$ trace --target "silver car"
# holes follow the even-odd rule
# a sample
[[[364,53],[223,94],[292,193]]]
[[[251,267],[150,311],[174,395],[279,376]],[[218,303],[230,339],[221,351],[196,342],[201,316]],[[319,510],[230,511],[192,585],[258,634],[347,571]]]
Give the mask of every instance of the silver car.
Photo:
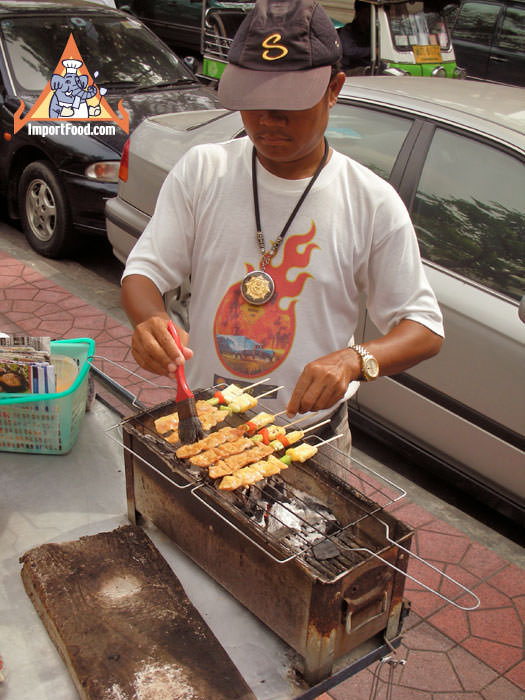
[[[363,385],[351,403],[350,422],[395,446],[406,448],[422,469],[432,469],[510,517],[522,518],[525,511],[525,461],[524,457],[525,389],[524,233],[525,229],[525,91],[521,88],[470,82],[421,78],[367,77],[347,79],[337,105],[332,109],[327,135],[331,145],[372,169],[395,186],[412,214],[427,274],[444,313],[446,339],[440,355],[402,374]],[[123,261],[153,212],[158,191],[170,167],[193,144],[222,141],[244,134],[240,114],[214,110],[206,112],[165,115],[146,120],[133,134],[129,143],[127,180],[119,183],[118,196],[106,204],[108,235],[117,256]],[[378,334],[364,307],[355,341],[362,342]]]

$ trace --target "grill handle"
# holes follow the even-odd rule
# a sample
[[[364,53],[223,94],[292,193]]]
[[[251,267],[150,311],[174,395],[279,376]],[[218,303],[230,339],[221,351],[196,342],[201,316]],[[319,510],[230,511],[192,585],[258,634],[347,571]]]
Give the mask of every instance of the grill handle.
[[[159,475],[166,480],[172,485],[181,490],[183,490],[191,487],[195,484],[191,482],[183,484],[178,484],[173,478],[168,476],[154,466],[144,458],[129,447],[125,445],[123,441],[118,439],[111,434],[111,431],[121,428],[122,423],[106,428],[106,435],[125,450],[134,456]]]
[[[439,597],[455,607],[465,611],[469,611],[477,609],[480,605],[480,600],[477,595],[460,583],[430,563],[392,539],[389,534],[390,530],[388,524],[379,519],[378,520],[385,528],[385,538],[392,544],[407,554],[433,570],[461,589],[475,600],[475,604],[469,607],[461,605],[448,598],[441,593],[399,568],[376,553],[365,547],[347,547],[339,542],[337,542],[337,546],[342,549],[346,549],[350,551],[360,551],[365,552],[378,559],[388,566],[425,589]]]
[[[199,484],[192,489],[191,494],[204,505],[213,512],[231,528],[240,534],[252,544],[263,552],[275,562],[279,564],[284,564],[296,558],[296,553],[284,559],[280,559],[271,554],[266,548],[259,544],[252,538],[217,510],[197,493],[199,489],[203,486],[203,484]]]

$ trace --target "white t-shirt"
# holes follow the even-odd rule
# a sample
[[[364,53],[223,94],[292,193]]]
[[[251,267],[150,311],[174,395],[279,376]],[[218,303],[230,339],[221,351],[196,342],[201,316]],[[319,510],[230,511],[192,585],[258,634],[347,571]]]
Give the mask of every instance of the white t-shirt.
[[[247,304],[240,295],[240,281],[249,270],[259,267],[260,252],[257,244],[251,173],[252,144],[247,137],[224,143],[194,147],[175,165],[162,186],[153,217],[128,258],[124,275],[137,274],[148,276],[163,293],[175,288],[191,273],[190,342],[195,357],[185,365],[189,386],[195,389],[213,386],[221,381],[248,384],[268,377],[264,387],[281,386],[276,400],[263,400],[274,412],[285,407],[301,371],[307,362],[348,346],[358,321],[360,295],[366,295],[369,315],[383,334],[403,319],[415,320],[443,336],[442,316],[422,266],[416,237],[407,210],[394,189],[369,169],[335,151],[295,217],[277,253],[266,270],[275,281],[276,293],[268,303],[258,306]],[[309,181],[281,179],[257,164],[259,203],[266,250],[280,233]]]

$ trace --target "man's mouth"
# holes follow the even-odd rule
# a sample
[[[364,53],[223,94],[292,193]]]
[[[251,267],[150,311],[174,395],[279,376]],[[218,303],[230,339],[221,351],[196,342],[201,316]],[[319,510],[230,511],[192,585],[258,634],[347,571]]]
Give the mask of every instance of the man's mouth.
[[[270,144],[279,144],[284,142],[288,142],[292,140],[290,136],[285,134],[275,133],[262,132],[256,135],[256,139],[265,143]]]

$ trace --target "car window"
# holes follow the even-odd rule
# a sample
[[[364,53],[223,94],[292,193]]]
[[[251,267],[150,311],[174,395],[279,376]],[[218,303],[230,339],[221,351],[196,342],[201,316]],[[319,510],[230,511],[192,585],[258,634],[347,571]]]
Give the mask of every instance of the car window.
[[[495,4],[489,4],[477,2],[463,4],[457,18],[453,32],[453,39],[458,39],[484,45],[490,46],[492,42],[492,37],[498,14],[502,6]]]
[[[347,104],[339,103],[331,110],[329,122],[326,134],[331,145],[337,150],[351,157],[369,168],[384,179],[388,180],[397,157],[413,121],[411,118],[394,115],[384,112]]]
[[[519,300],[525,288],[525,262],[522,238],[525,227],[525,170],[523,161],[494,147],[443,129],[437,128],[425,163],[411,214],[420,244],[422,256],[474,281]]]
[[[17,94],[40,93],[50,79],[71,33],[78,47],[81,56],[90,72],[99,71],[98,85],[112,84],[129,85],[130,90],[190,76],[175,55],[165,49],[152,34],[137,19],[105,16],[46,15],[42,16],[28,16],[5,19],[0,22],[0,31],[3,38],[10,70]]]
[[[497,46],[500,48],[521,53],[525,53],[525,8],[507,8],[503,20],[497,41]]]

